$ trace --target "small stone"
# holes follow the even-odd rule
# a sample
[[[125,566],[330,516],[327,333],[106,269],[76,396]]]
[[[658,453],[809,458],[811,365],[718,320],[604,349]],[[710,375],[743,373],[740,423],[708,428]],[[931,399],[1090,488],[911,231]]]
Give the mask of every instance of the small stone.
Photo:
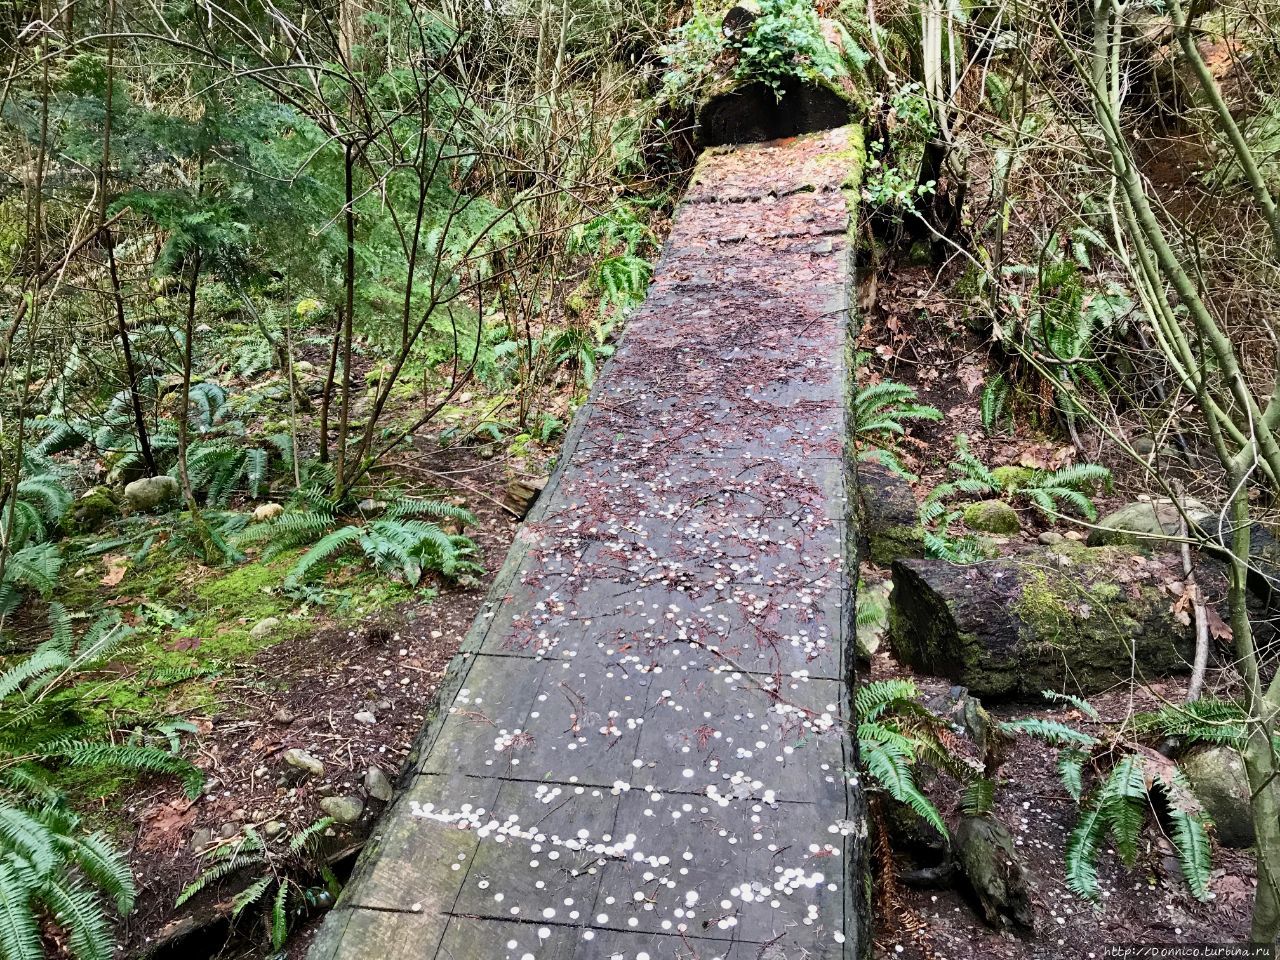
[[[392,705],[390,701],[384,700],[380,700],[372,704],[371,709],[374,713],[387,712],[392,709]]]
[[[1044,531],[1038,535],[1037,540],[1041,545],[1052,546],[1065,542],[1066,538],[1061,534],[1055,531]]]
[[[208,828],[201,827],[194,830],[191,837],[190,846],[193,852],[200,852],[212,842],[213,836],[212,831]]]
[[[273,711],[272,718],[275,723],[285,726],[293,723],[297,716],[286,706],[282,706]]]
[[[392,798],[394,790],[391,781],[380,767],[373,765],[367,769],[364,782],[367,792],[371,798],[384,802],[389,802]]]
[[[257,623],[250,631],[250,637],[254,639],[261,639],[267,636],[280,626],[281,621],[275,617],[266,617]]]
[[[285,831],[286,826],[283,822],[276,820],[272,820],[263,825],[263,834],[268,838],[273,838],[279,835]]]
[[[318,777],[323,777],[325,770],[324,764],[318,759],[302,749],[292,748],[284,752],[283,757],[286,764],[301,771],[306,774]]]
[[[964,509],[963,518],[965,525],[971,529],[990,533],[1011,535],[1019,532],[1021,528],[1019,517],[1013,507],[1001,500],[985,500],[968,506]]]
[[[281,504],[275,503],[267,503],[257,506],[253,513],[253,520],[256,522],[263,522],[271,520],[280,515],[284,512],[284,508]]]
[[[231,839],[240,833],[242,828],[242,824],[234,821],[229,821],[221,826],[219,830],[219,836],[223,839]]]
[[[354,714],[354,719],[358,722],[367,725],[375,725],[378,721],[376,715],[368,711],[361,711]]]
[[[359,820],[363,812],[364,806],[363,801],[357,797],[348,795],[342,796],[323,797],[319,802],[320,807],[325,814],[340,823],[353,823]]]

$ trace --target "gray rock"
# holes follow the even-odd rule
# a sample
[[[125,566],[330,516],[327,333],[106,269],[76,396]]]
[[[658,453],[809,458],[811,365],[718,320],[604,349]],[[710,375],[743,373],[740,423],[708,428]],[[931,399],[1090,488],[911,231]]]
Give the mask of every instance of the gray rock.
[[[1177,536],[1181,526],[1181,515],[1175,502],[1169,498],[1132,503],[1113,512],[1100,520],[1096,528],[1088,535],[1088,546],[1155,544],[1165,537]],[[1186,497],[1181,503],[1194,524],[1210,516],[1202,503]]]
[[[250,637],[254,639],[261,639],[269,635],[280,626],[281,621],[275,617],[266,617],[258,622],[250,631]]]
[[[242,824],[235,821],[229,821],[221,826],[219,830],[219,836],[223,839],[231,839],[240,833],[242,828]]]
[[[287,765],[301,771],[305,774],[320,777],[324,775],[325,769],[324,765],[320,760],[300,748],[292,748],[284,752],[283,759]]]
[[[350,824],[359,820],[363,812],[364,806],[363,801],[357,797],[348,795],[344,796],[323,797],[319,802],[320,807],[325,814],[337,822]]]
[[[273,820],[266,823],[263,827],[262,832],[268,838],[273,838],[279,835],[285,831],[286,825],[282,822],[277,820]]]
[[[354,719],[361,724],[370,725],[375,725],[378,721],[377,716],[368,711],[361,711],[354,714]]]
[[[961,818],[954,835],[956,857],[979,901],[986,922],[995,926],[1015,925],[1027,929],[1033,929],[1034,917],[1027,872],[1007,827],[991,814],[980,816],[965,816]]]
[[[275,723],[285,726],[293,723],[297,716],[286,706],[282,706],[273,711],[272,718]]]
[[[967,506],[963,512],[963,519],[966,526],[974,530],[1003,535],[1017,534],[1021,528],[1020,519],[1013,507],[1001,500],[985,500]]]
[[[383,802],[389,802],[392,798],[394,790],[391,781],[380,767],[374,765],[367,768],[364,783],[370,797]]]
[[[857,468],[858,494],[856,506],[860,518],[859,533],[865,540],[861,555],[875,563],[888,566],[896,559],[925,556],[923,535],[918,518],[918,507],[909,482],[879,463],[859,463]]]
[[[1065,542],[1066,538],[1061,534],[1055,531],[1044,531],[1038,535],[1037,540],[1039,544],[1046,546],[1054,546]]]
[[[125,502],[131,510],[140,511],[151,510],[169,501],[177,498],[180,490],[178,480],[167,475],[134,480],[125,486],[124,493]]]
[[[212,831],[208,828],[201,827],[194,830],[191,837],[190,846],[193,852],[200,852],[212,842],[213,836]]]
[[[376,517],[383,513],[386,507],[386,503],[369,498],[363,500],[358,503],[357,508],[364,517]]]
[[[1255,843],[1255,835],[1250,806],[1250,790],[1242,758],[1235,749],[1225,746],[1218,746],[1189,754],[1180,760],[1180,765],[1190,782],[1195,795],[1214,822],[1218,838],[1224,845],[1232,847],[1248,847]]]

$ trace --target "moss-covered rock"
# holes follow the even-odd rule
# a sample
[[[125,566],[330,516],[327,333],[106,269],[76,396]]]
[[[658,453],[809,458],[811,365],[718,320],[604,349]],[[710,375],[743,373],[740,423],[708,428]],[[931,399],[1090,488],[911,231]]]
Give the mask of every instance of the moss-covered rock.
[[[1175,619],[1164,584],[1181,576],[1176,556],[1166,554],[1136,565],[1131,548],[1080,548],[1003,558],[963,567],[933,560],[905,560],[894,563],[888,639],[896,655],[905,665],[961,683],[983,698],[1034,698],[1045,688],[1087,693],[1097,692],[1133,675],[1148,679],[1188,670],[1194,646],[1193,629]]]
[[[923,532],[918,521],[918,506],[911,488],[905,479],[880,464],[863,462],[857,466],[859,527],[862,557],[880,565],[887,566],[897,559],[924,556]]]
[[[1003,491],[1010,491],[1025,487],[1034,479],[1036,472],[1033,468],[1015,465],[1006,465],[993,468],[991,473]]]
[[[973,530],[1001,535],[1016,535],[1021,529],[1019,517],[1013,507],[1001,500],[986,500],[968,505],[963,512],[963,519],[966,526]]]
[[[113,490],[106,486],[96,486],[87,491],[75,501],[62,520],[64,532],[72,536],[92,533],[99,530],[107,523],[118,518],[121,514],[118,498]]]

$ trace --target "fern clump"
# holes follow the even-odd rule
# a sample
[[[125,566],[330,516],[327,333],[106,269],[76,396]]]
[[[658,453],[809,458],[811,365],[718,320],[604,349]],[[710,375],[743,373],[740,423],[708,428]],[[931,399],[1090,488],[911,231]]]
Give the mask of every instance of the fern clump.
[[[987,466],[969,448],[967,435],[956,436],[956,457],[948,466],[952,479],[935,487],[921,504],[919,515],[926,547],[931,556],[955,563],[971,563],[983,558],[981,542],[970,534],[954,535],[951,531],[962,519],[964,510],[954,507],[955,500],[998,498],[1015,504],[1024,502],[1053,522],[1071,511],[1090,520],[1097,519],[1097,510],[1091,498],[1092,491],[1110,484],[1112,475],[1105,467],[1091,463],[1069,465],[1053,471],[1020,468],[1005,475]]]
[[[477,524],[475,516],[463,508],[441,501],[407,497],[394,497],[379,518],[367,521],[345,518],[339,511],[339,506],[313,488],[304,488],[298,496],[305,509],[285,513],[243,532],[236,541],[242,546],[263,545],[261,558],[266,562],[288,551],[310,545],[287,574],[286,585],[297,586],[313,575],[319,566],[337,556],[357,550],[376,569],[384,574],[400,576],[411,585],[417,585],[426,572],[436,572],[450,578],[481,569],[474,560],[475,543],[465,535],[445,532],[436,521],[448,521],[462,527]]]
[[[878,462],[908,479],[915,479],[902,465],[894,446],[897,439],[905,435],[910,422],[934,422],[942,420],[942,413],[937,408],[919,402],[917,392],[914,388],[892,380],[885,380],[857,388],[852,403],[852,419],[855,438],[860,448],[859,460]],[[862,352],[855,357],[855,367],[862,368],[870,358],[870,353]]]
[[[69,613],[55,602],[49,610],[50,636],[29,655],[0,672],[0,956],[21,960],[43,958],[42,919],[54,923],[65,935],[68,951],[78,960],[110,960],[115,949],[107,914],[111,909],[122,915],[132,911],[136,890],[126,860],[102,832],[89,832],[54,783],[57,768],[67,766],[166,774],[181,777],[188,797],[197,797],[203,780],[199,770],[169,750],[113,741],[76,719],[79,696],[74,682],[110,659],[130,633],[115,613],[101,617],[77,638]]]
[[[989,811],[994,801],[994,784],[985,774],[985,767],[959,753],[948,724],[918,702],[919,693],[913,681],[902,679],[870,681],[860,687],[854,699],[860,757],[867,774],[891,797],[907,806],[943,836],[949,838],[947,827],[938,809],[918,787],[914,772],[916,764],[923,761],[948,773],[964,786],[963,805],[967,813],[977,814]]]
[[[259,874],[232,899],[232,917],[237,918],[252,907],[262,906],[265,931],[272,950],[278,952],[284,947],[292,921],[302,908],[317,906],[322,899],[331,904],[340,891],[340,885],[328,865],[316,862],[316,849],[322,836],[334,821],[324,817],[293,834],[285,833],[269,841],[251,827],[246,827],[239,836],[221,843],[202,854],[206,864],[199,877],[182,891],[174,905],[181,906],[204,890],[233,875],[255,871]]]
[[[1001,725],[1006,734],[1027,734],[1059,749],[1058,772],[1066,790],[1079,805],[1079,815],[1068,840],[1066,855],[1067,884],[1072,891],[1096,903],[1101,897],[1097,866],[1107,838],[1123,864],[1132,869],[1139,857],[1141,832],[1149,821],[1163,830],[1162,820],[1153,815],[1160,809],[1184,879],[1194,897],[1208,900],[1211,868],[1209,833],[1210,822],[1177,764],[1141,741],[1140,736],[1180,729],[1204,734],[1204,739],[1216,742],[1235,721],[1219,703],[1209,702],[1142,715],[1130,729],[1105,727],[1100,737],[1052,719],[1030,718]],[[1068,701],[1094,723],[1103,723],[1096,710],[1086,701],[1045,691],[1046,698]]]

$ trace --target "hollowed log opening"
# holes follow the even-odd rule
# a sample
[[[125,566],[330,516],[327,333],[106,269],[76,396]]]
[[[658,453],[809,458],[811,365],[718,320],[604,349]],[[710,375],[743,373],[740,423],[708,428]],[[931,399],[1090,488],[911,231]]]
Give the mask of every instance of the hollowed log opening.
[[[850,122],[851,105],[848,99],[829,87],[791,78],[784,83],[780,97],[766,84],[756,81],[713,96],[700,109],[698,137],[704,147],[765,141],[839,127]]]

